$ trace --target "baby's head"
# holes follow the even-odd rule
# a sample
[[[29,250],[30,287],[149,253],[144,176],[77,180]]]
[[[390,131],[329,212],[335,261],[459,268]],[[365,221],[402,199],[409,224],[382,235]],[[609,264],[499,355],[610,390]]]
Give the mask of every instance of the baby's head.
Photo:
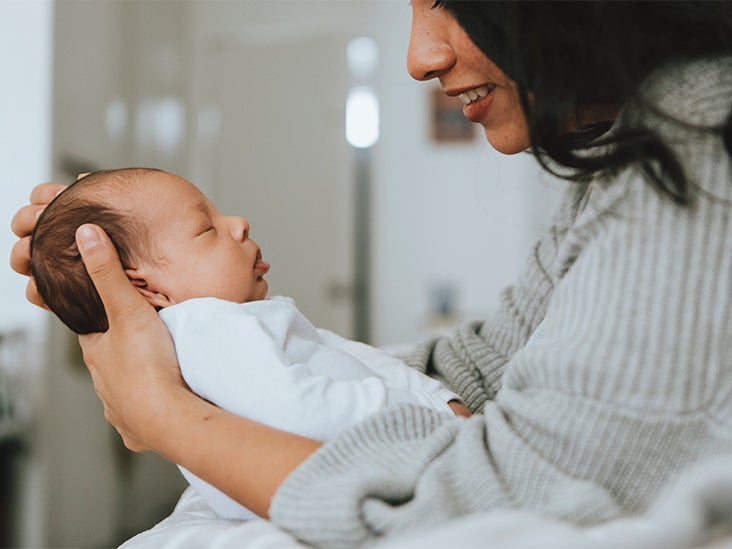
[[[55,198],[41,214],[31,238],[31,270],[40,294],[50,309],[74,332],[81,334],[108,330],[108,322],[101,300],[86,271],[75,243],[75,230],[82,224],[93,223],[104,229],[116,247],[127,276],[142,295],[158,309],[196,297],[214,297],[236,302],[244,302],[263,299],[267,292],[267,283],[263,278],[270,266],[262,261],[260,249],[249,237],[249,223],[242,217],[221,216],[204,195],[190,182],[163,171],[143,167],[95,172],[80,179]]]

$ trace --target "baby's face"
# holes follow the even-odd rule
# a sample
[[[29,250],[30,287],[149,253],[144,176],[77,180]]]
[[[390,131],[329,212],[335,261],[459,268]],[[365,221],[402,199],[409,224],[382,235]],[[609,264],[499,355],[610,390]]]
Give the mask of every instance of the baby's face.
[[[151,240],[155,244],[151,254],[157,259],[153,265],[142,265],[130,275],[134,283],[157,295],[161,301],[153,304],[163,307],[197,297],[214,297],[240,303],[266,298],[268,286],[263,277],[271,267],[263,261],[259,246],[249,238],[249,225],[245,218],[221,215],[197,187],[182,178],[164,172],[149,176],[150,183],[145,190],[144,203],[134,210],[145,216],[149,223]],[[136,277],[145,281],[135,281]]]

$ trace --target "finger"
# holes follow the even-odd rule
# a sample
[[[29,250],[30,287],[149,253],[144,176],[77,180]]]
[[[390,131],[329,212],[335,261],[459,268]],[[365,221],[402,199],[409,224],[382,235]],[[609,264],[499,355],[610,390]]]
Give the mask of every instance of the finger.
[[[101,398],[100,383],[102,382],[98,378],[96,366],[89,358],[89,354],[101,336],[106,335],[102,333],[91,333],[89,334],[79,335],[78,340],[82,353],[82,359],[91,377],[96,394]]]
[[[46,205],[61,192],[67,187],[63,185],[56,183],[49,182],[40,184],[33,188],[30,195],[30,203],[34,205]]]
[[[126,318],[138,315],[149,315],[155,311],[130,282],[125,274],[114,246],[104,231],[96,225],[86,224],[77,229],[76,241],[87,271],[95,286],[103,302],[109,321],[110,327]]]
[[[11,249],[10,260],[10,265],[13,270],[18,273],[26,276],[30,276],[30,263],[31,259],[30,254],[30,237],[27,236],[16,241]]]
[[[99,333],[91,333],[89,334],[78,335],[78,339],[79,345],[82,351],[82,358],[90,373],[94,382],[95,389],[97,389],[96,372],[95,366],[89,358],[89,354],[100,339],[105,334]]]
[[[122,435],[118,429],[118,432],[122,438],[124,444],[127,449],[133,452],[138,453],[142,453],[150,450],[145,446],[141,444],[134,439],[129,438]]]
[[[17,241],[13,246],[11,253],[10,265],[12,269],[21,274],[29,277],[25,293],[27,300],[33,304],[45,309],[49,309],[38,292],[34,279],[30,275],[30,255],[29,251],[30,239],[28,236]]]
[[[30,235],[36,224],[38,217],[45,207],[44,205],[26,205],[19,209],[13,217],[11,221],[11,229],[16,236],[23,237]]]
[[[78,174],[76,179],[78,182],[78,180],[83,178],[90,174],[92,172],[84,172],[86,173],[82,173]]]
[[[33,304],[47,310],[50,310],[43,300],[38,291],[34,279],[30,278],[26,286],[26,299]]]

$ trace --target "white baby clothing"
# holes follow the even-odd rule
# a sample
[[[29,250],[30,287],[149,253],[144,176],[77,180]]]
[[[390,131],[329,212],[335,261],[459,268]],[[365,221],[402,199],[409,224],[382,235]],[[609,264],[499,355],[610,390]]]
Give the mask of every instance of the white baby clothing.
[[[195,393],[223,409],[273,427],[321,441],[330,441],[347,428],[388,406],[405,403],[415,404],[452,414],[448,402],[460,398],[436,380],[420,373],[383,351],[313,326],[288,297],[274,297],[269,299],[241,304],[212,298],[196,298],[161,310],[160,314],[173,338],[183,378]],[[184,476],[218,514],[228,518],[246,518],[254,516],[241,505],[181,467]]]

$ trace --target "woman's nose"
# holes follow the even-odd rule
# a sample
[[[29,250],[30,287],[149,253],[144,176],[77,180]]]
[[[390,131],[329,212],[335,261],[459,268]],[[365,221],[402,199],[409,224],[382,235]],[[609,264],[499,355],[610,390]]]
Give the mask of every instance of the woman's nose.
[[[242,242],[248,239],[249,235],[250,227],[249,223],[244,217],[233,216],[229,218],[233,235],[235,239]]]
[[[449,41],[445,39],[449,15],[442,9],[431,10],[417,7],[413,1],[412,25],[407,56],[407,69],[412,78],[419,81],[424,81],[439,77],[451,68],[455,62],[455,53]]]

